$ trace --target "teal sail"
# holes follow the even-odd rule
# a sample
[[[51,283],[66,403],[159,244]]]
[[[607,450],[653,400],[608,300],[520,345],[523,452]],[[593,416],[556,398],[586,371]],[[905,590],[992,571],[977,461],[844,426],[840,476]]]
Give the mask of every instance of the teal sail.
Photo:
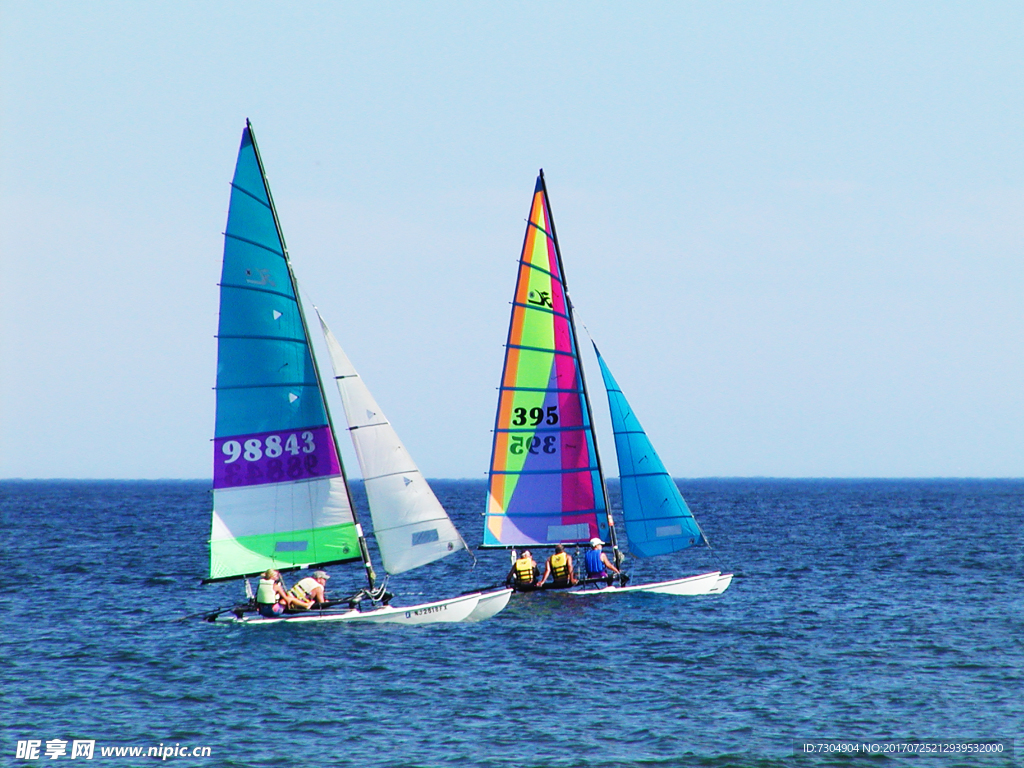
[[[665,554],[706,543],[701,531],[674,481],[668,473],[597,348],[594,344],[608,397],[621,484],[622,510],[630,553],[640,558]]]
[[[252,130],[247,120],[240,145],[231,192],[220,286],[213,480],[210,581],[256,574],[269,568],[290,569],[361,559],[359,534],[287,252]]]

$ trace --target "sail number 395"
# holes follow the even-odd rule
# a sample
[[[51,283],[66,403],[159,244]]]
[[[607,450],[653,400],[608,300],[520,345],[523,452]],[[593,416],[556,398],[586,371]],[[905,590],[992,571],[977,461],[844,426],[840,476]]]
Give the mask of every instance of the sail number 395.
[[[527,424],[528,418],[531,426],[538,426],[543,422],[549,425],[556,425],[558,422],[558,414],[556,406],[550,406],[546,409],[539,407],[533,407],[528,410],[523,407],[518,407],[513,409],[514,416],[511,422],[512,426],[523,426]]]
[[[532,437],[524,436],[511,436],[509,445],[509,449],[512,454],[520,455],[527,451],[532,454],[537,455],[542,451],[543,453],[552,454],[556,453],[557,447],[557,441],[556,437],[552,435],[542,437],[536,436]]]

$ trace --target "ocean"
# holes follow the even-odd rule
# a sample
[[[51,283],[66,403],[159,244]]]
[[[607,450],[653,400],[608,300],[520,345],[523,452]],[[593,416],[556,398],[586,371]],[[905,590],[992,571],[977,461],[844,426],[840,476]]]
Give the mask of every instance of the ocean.
[[[636,583],[722,569],[737,574],[726,594],[696,598],[635,594],[585,599],[554,593],[515,596],[506,611],[481,624],[414,627],[321,625],[223,626],[181,617],[241,598],[240,582],[200,585],[208,564],[209,482],[3,481],[0,485],[1,542],[8,587],[0,603],[0,765],[58,764],[93,741],[92,761],[110,765],[327,766],[570,768],[866,765],[1007,766],[1024,764],[1014,750],[1024,750],[1024,480],[836,480],[713,479],[679,481],[684,494],[714,547],[626,564]],[[473,550],[390,580],[396,604],[410,604],[501,581],[509,566],[505,553]],[[482,539],[483,482],[435,481],[433,487],[472,547]],[[361,586],[360,566],[334,566],[328,592],[339,596]],[[161,757],[111,756],[114,749],[159,748]]]

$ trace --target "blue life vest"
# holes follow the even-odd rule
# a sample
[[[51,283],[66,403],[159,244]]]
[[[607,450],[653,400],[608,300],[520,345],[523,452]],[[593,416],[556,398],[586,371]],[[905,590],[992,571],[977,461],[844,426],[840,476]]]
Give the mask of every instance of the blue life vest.
[[[585,564],[587,569],[588,575],[597,576],[605,574],[606,570],[602,560],[602,551],[597,549],[592,548],[585,553]]]

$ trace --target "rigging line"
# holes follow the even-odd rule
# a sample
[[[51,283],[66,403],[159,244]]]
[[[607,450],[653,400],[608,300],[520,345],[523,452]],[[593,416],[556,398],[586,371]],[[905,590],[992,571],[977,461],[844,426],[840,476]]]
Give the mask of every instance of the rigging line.
[[[422,475],[422,473],[417,469],[412,470],[391,472],[370,477],[363,477],[364,482],[401,475],[417,474]]]
[[[255,389],[277,387],[290,387],[301,388],[316,387],[318,383],[314,382],[270,383],[266,383],[243,385],[232,385],[214,386],[215,391],[246,389]]]
[[[564,319],[568,319],[568,315],[565,313],[559,312],[551,308],[527,302],[525,303],[514,301],[511,303],[515,307],[520,307],[524,309],[529,309],[544,312]]]
[[[564,468],[548,470],[498,470],[494,469],[490,470],[490,474],[495,475],[538,475],[567,474],[589,472],[597,472],[598,466],[587,466],[589,467],[569,468]],[[567,514],[577,514],[575,511]]]
[[[506,344],[506,348],[516,349],[531,352],[536,352],[550,354],[556,354],[566,356],[575,357],[574,353],[570,350],[565,350],[551,349],[515,344]]]
[[[242,285],[222,282],[218,284],[218,287],[235,289],[240,290],[249,290],[265,294],[275,295],[286,299],[295,304],[295,297],[289,294],[279,291],[269,290],[262,286],[252,285]]]
[[[269,203],[261,199],[248,190],[236,184],[232,181],[230,184],[231,187],[246,195],[267,208],[270,209]]]
[[[593,338],[586,324],[583,320],[579,318],[579,313],[578,309],[574,306],[573,308],[577,319],[580,319],[580,324],[583,326],[586,333],[592,344],[596,347],[596,343]]]
[[[584,431],[589,430],[590,426],[585,424],[581,424],[576,426],[548,426],[516,425],[505,428],[500,427],[493,431],[501,433],[524,434],[532,434],[536,433],[553,434]]]
[[[225,231],[224,236],[231,239],[251,245],[255,247],[263,249],[282,258],[286,258],[286,253],[283,251],[278,251],[267,245],[233,234]]]
[[[468,544],[462,536],[460,532],[456,526],[456,532],[459,538],[462,543],[464,550],[468,553],[471,558],[473,562],[472,570],[475,570],[478,564],[478,560],[477,559],[468,545]]]
[[[547,392],[573,394],[582,395],[583,389],[533,387],[509,386],[503,385],[496,388],[500,391],[524,392],[547,393]]]
[[[550,239],[554,239],[552,234],[548,232],[542,227],[538,224],[531,220],[527,220],[528,226],[533,227],[542,233]]]
[[[674,480],[666,470],[658,472],[638,473],[620,473],[620,479],[625,478],[652,477],[668,477],[670,481],[674,484]],[[684,503],[685,505],[685,498]]]
[[[223,334],[219,334],[214,337],[220,339],[243,340],[262,340],[286,342],[306,345],[306,340],[303,338],[298,338],[281,336],[263,335]]]
[[[520,258],[519,263],[524,266],[528,267],[541,273],[546,275],[560,284],[562,283],[561,277],[550,271],[530,262],[528,262]]]

